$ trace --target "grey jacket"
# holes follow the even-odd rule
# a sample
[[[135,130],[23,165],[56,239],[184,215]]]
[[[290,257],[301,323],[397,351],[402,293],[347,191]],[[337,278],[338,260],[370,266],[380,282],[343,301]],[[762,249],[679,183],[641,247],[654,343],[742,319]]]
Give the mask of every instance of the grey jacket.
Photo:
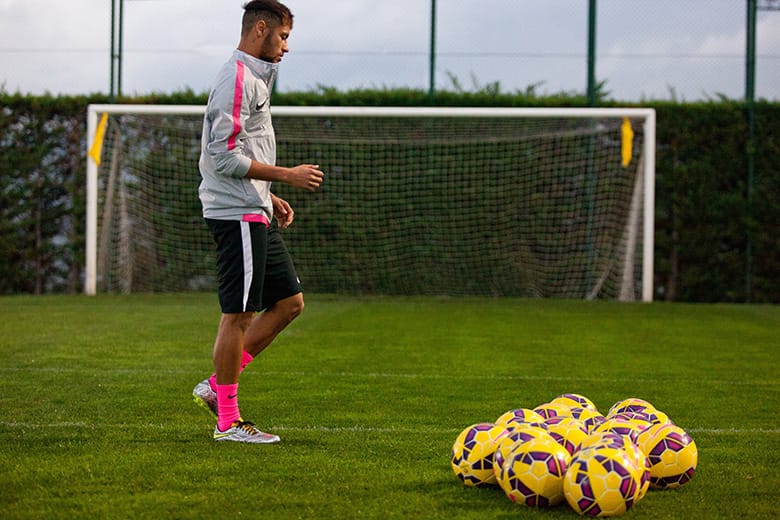
[[[276,142],[270,114],[270,94],[279,64],[262,61],[236,49],[228,62],[220,70],[210,93],[203,123],[199,168],[202,180],[198,189],[205,219],[240,220],[246,215],[263,215],[270,222],[273,215],[270,193],[271,182],[246,178],[252,159],[265,164],[274,165],[276,161]]]

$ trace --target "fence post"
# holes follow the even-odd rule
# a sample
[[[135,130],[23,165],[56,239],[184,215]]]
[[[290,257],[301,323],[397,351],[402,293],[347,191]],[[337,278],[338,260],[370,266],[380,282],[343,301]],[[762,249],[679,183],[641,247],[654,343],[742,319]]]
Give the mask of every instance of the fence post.
[[[595,67],[596,31],[596,0],[589,0],[588,25],[588,46],[587,69],[587,90],[588,106],[593,107],[596,105]]]
[[[756,18],[757,4],[756,0],[747,0],[746,57],[745,98],[747,112],[748,132],[746,146],[747,175],[746,204],[747,221],[746,232],[745,287],[745,302],[750,304],[752,291],[752,204],[755,169],[755,108],[754,104],[755,92],[755,65],[756,43]]]
[[[429,70],[429,90],[428,94],[429,100],[429,104],[433,105],[435,101],[435,67],[436,51],[435,47],[436,41],[436,0],[431,0],[431,16],[430,39]]]

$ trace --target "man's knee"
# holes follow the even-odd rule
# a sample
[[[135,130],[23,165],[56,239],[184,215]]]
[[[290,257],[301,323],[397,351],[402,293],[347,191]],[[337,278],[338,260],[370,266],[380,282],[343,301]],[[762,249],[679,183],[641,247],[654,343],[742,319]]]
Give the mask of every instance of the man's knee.
[[[304,308],[304,301],[302,293],[297,294],[277,302],[276,306],[286,317],[288,321],[291,321],[298,317],[302,312]]]
[[[222,324],[227,327],[233,329],[238,329],[245,332],[251,323],[254,313],[252,312],[243,312],[241,313],[231,313],[222,315]]]

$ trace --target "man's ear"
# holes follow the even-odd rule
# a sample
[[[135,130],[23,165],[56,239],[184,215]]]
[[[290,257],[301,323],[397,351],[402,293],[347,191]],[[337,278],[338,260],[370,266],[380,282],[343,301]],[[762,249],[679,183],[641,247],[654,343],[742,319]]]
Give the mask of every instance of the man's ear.
[[[266,21],[262,19],[261,19],[257,21],[255,28],[259,36],[263,36],[268,27]]]

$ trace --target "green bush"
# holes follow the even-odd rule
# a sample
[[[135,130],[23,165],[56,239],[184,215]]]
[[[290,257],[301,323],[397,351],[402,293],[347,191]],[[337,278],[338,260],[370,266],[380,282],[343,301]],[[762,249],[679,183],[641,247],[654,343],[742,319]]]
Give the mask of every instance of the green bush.
[[[747,112],[745,104],[727,100],[698,103],[658,102],[642,103],[657,110],[655,299],[697,302],[780,302],[780,233],[776,232],[780,214],[780,103],[756,102],[755,175],[751,201],[748,205]],[[77,292],[82,290],[84,256],[86,113],[88,103],[107,103],[104,95],[72,97],[30,96],[0,92],[0,223],[0,294]],[[432,104],[426,91],[405,89],[343,91],[322,87],[313,92],[275,93],[275,105],[416,106]],[[510,94],[484,89],[478,92],[438,92],[434,104],[442,106],[585,106],[585,97],[573,95],[537,96],[533,91]],[[207,95],[186,91],[172,94],[153,94],[120,101],[124,103],[171,104],[205,104]],[[359,265],[371,265],[371,259],[353,259]]]

